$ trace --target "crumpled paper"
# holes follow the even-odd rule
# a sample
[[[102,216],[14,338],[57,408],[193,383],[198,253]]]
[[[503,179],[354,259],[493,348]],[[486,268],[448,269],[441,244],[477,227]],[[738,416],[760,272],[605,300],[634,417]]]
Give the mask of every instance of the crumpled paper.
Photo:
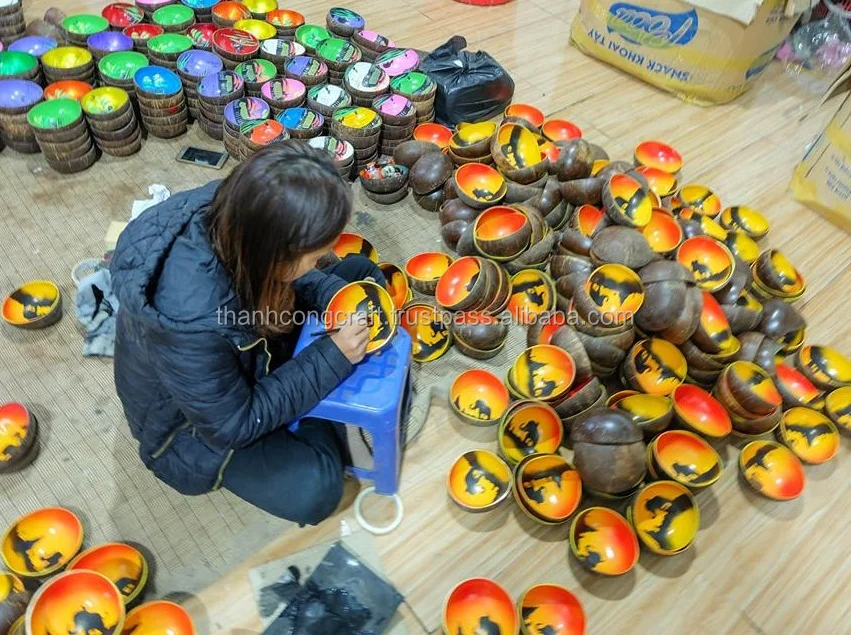
[[[168,199],[171,195],[170,191],[166,186],[159,184],[153,184],[148,187],[148,192],[151,198],[144,200],[134,200],[132,205],[131,214],[131,220],[135,219],[143,212],[151,207]]]

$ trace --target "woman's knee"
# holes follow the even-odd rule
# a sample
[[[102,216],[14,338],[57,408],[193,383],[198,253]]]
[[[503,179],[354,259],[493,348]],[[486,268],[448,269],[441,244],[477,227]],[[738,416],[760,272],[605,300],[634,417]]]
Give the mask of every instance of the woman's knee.
[[[344,483],[342,469],[339,474],[333,477],[329,476],[319,482],[305,485],[304,490],[297,503],[290,508],[292,517],[289,519],[301,525],[317,525],[332,515],[339,505],[343,497]]]

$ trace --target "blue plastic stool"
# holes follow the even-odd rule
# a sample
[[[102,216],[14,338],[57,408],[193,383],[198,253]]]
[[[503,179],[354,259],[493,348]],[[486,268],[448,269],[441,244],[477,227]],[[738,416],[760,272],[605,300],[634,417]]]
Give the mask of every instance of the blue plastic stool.
[[[374,481],[376,494],[393,495],[398,491],[402,450],[402,422],[406,419],[410,402],[410,375],[412,343],[409,335],[402,329],[398,329],[390,345],[376,353],[368,356],[356,366],[352,374],[304,417],[317,418],[359,427],[369,432],[372,438],[374,469],[349,468],[350,473]],[[295,349],[296,354],[316,339],[311,334],[323,328],[316,316],[311,316],[303,327]]]

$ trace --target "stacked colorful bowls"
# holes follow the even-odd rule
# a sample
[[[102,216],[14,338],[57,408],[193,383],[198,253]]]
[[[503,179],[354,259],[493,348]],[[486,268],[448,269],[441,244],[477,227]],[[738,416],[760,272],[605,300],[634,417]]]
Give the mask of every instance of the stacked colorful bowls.
[[[330,9],[326,15],[326,25],[329,31],[339,37],[348,39],[356,32],[365,27],[365,19],[359,14],[347,8],[335,7]]]
[[[193,48],[193,41],[189,36],[175,33],[165,33],[152,38],[148,43],[148,49],[147,54],[152,64],[174,70],[177,68],[177,60],[181,54]]]
[[[135,0],[136,6],[142,10],[149,21],[152,20],[155,11],[167,5],[175,4],[175,0]]]
[[[143,53],[147,53],[149,41],[153,38],[163,34],[164,30],[158,26],[146,23],[128,25],[122,32],[133,40],[134,44],[134,50]]]
[[[305,54],[305,49],[301,44],[281,38],[272,38],[261,41],[260,57],[272,62],[276,67],[279,73],[283,75],[285,68],[286,62],[292,57]]]
[[[93,84],[96,78],[95,69],[95,64],[92,54],[84,48],[73,46],[65,46],[54,49],[43,54],[41,60],[42,68],[46,82],[51,83],[63,80],[78,80]]]
[[[141,131],[128,93],[120,88],[106,86],[89,91],[80,102],[92,135],[97,146],[106,154],[122,157],[134,154],[141,149]]]
[[[130,52],[111,53],[102,58],[98,63],[98,68],[102,85],[120,88],[128,92],[131,96],[135,96],[134,76],[141,69],[149,65],[147,57],[140,53],[131,50]]]
[[[22,2],[18,0],[0,2],[0,43],[6,46],[19,39],[25,34],[26,26],[23,9]]]
[[[329,81],[333,84],[342,85],[343,81],[344,73],[349,66],[358,62],[361,60],[362,54],[359,48],[347,40],[336,37],[332,37],[321,42],[316,49],[316,56],[320,60],[329,68]]]
[[[94,88],[88,83],[75,80],[65,80],[50,84],[44,88],[44,96],[45,100],[49,100],[63,98],[71,98],[79,101],[82,97]]]
[[[27,111],[43,100],[43,90],[37,83],[26,80],[1,80],[0,85],[0,140],[5,145],[16,151],[24,153],[37,153],[39,149],[35,135],[27,120]]]
[[[253,58],[258,52],[260,48],[260,42],[248,32],[232,28],[222,28],[214,33],[212,40],[213,51],[222,58],[226,68],[232,70],[239,64]]]
[[[27,53],[39,59],[44,53],[57,47],[57,43],[54,38],[34,35],[20,38],[8,46],[8,50]]]
[[[275,9],[266,14],[266,20],[275,27],[279,37],[288,40],[294,40],[296,30],[305,24],[305,19],[302,14],[292,10],[284,9]]]
[[[226,105],[230,102],[238,99],[244,96],[244,83],[241,77],[232,71],[225,70],[205,76],[199,83],[197,90],[199,105],[198,125],[207,134],[216,139],[222,140]]]
[[[301,107],[287,109],[283,111],[276,116],[276,120],[282,123],[291,137],[304,140],[314,138],[322,135],[325,125],[324,117],[319,113],[308,108]]]
[[[415,104],[417,112],[417,123],[421,124],[434,121],[435,115],[434,105],[436,96],[437,85],[427,74],[417,71],[411,71],[395,77],[391,81],[391,92],[407,97]]]
[[[253,59],[237,65],[234,70],[245,82],[245,91],[248,96],[258,97],[262,97],[261,92],[262,85],[276,77],[278,73],[277,68],[271,61],[263,59]]]
[[[387,94],[377,97],[372,104],[372,108],[381,116],[383,123],[381,141],[381,153],[392,156],[396,148],[406,141],[411,139],[416,125],[417,113],[415,104],[409,98],[396,94]]]
[[[177,72],[184,86],[190,115],[195,119],[199,119],[201,115],[200,110],[200,102],[198,92],[198,85],[203,78],[209,75],[216,74],[223,70],[223,63],[219,57],[208,51],[194,49],[184,52],[177,60]]]
[[[261,97],[270,105],[273,115],[277,115],[284,110],[293,107],[297,107],[304,104],[307,91],[305,86],[301,81],[279,77],[267,82],[261,86]]]
[[[352,41],[362,50],[362,60],[372,62],[381,54],[392,48],[396,47],[395,42],[385,37],[374,31],[364,29],[356,32],[352,37]]]
[[[323,41],[333,36],[327,29],[313,24],[306,24],[298,28],[295,33],[295,40],[304,46],[309,55],[315,55],[317,46]]]
[[[377,158],[382,125],[382,119],[374,110],[362,107],[353,107],[339,108],[334,114],[330,123],[331,134],[339,139],[348,141],[355,148],[355,168],[357,173]]]
[[[283,124],[273,119],[269,119],[264,121],[253,122],[249,125],[243,126],[240,131],[242,145],[241,150],[241,159],[247,159],[255,153],[265,148],[288,139],[290,136]]]
[[[72,44],[80,46],[86,46],[88,37],[94,34],[107,31],[110,27],[108,20],[102,16],[89,14],[78,14],[69,16],[62,21],[62,25],[67,41]]]
[[[143,11],[135,5],[124,2],[117,2],[106,5],[101,12],[102,17],[106,18],[111,28],[115,30],[122,30],[128,27],[141,23],[145,17]]]
[[[232,156],[238,159],[242,157],[242,150],[243,144],[240,130],[250,128],[269,119],[272,111],[269,106],[264,100],[254,97],[244,97],[230,102],[225,106],[224,113],[223,140],[224,146]]]
[[[211,10],[211,16],[213,24],[220,28],[231,28],[237,21],[251,18],[251,14],[247,7],[242,3],[230,0],[216,3]]]
[[[328,79],[328,68],[325,63],[309,55],[300,55],[290,58],[285,65],[284,73],[286,77],[300,81],[308,87],[325,83]]]
[[[331,84],[323,84],[311,87],[307,94],[307,98],[306,102],[308,107],[322,115],[325,119],[326,123],[325,127],[326,131],[328,127],[327,121],[332,117],[334,112],[340,108],[347,107],[352,105],[352,96],[342,87]]]
[[[50,167],[58,172],[66,174],[74,173],[87,169],[97,160],[97,151],[89,132],[80,103],[75,100],[66,98],[42,102],[30,110],[27,116],[38,143]]]
[[[178,75],[167,68],[155,66],[149,66],[139,70],[134,77],[134,82],[142,121],[149,134],[161,138],[168,139],[186,133],[188,120],[188,111],[183,86]]]
[[[321,136],[309,140],[308,143],[313,148],[326,152],[331,156],[339,175],[344,178],[350,178],[354,161],[354,147],[347,141],[341,140],[331,136]]]
[[[38,58],[28,53],[18,51],[9,50],[5,51],[0,51],[0,80],[7,79],[17,79],[30,80],[40,83],[42,82],[41,71]]]
[[[166,33],[182,33],[195,23],[195,14],[192,8],[182,4],[172,4],[160,8],[155,11],[152,17],[152,22],[157,25],[163,28]]]
[[[367,62],[356,62],[347,68],[344,75],[343,85],[352,96],[354,105],[370,108],[377,97],[388,92],[390,85],[390,79],[384,71],[374,64]]]
[[[111,53],[127,51],[132,51],[134,47],[134,42],[131,37],[117,31],[105,31],[88,36],[87,46],[96,61],[100,61],[105,56]]]

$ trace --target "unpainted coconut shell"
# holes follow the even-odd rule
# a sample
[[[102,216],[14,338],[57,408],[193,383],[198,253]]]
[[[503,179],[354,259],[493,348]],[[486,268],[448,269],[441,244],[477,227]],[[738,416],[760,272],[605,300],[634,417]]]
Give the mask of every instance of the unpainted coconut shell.
[[[624,265],[633,270],[638,270],[651,262],[656,256],[643,234],[631,228],[620,226],[610,226],[603,229],[593,237],[589,254],[593,262],[601,264],[608,263],[616,263]]]
[[[558,180],[564,182],[589,177],[593,166],[593,152],[589,143],[583,139],[572,139],[564,142],[559,141],[555,144],[560,148],[560,155],[553,168]]]
[[[396,147],[393,153],[393,157],[396,163],[412,168],[419,159],[426,154],[433,153],[441,153],[441,148],[437,145],[433,143],[425,141],[411,140],[403,143]]]
[[[421,156],[410,169],[409,182],[414,193],[421,196],[434,192],[442,188],[446,181],[452,176],[454,169],[451,159],[446,154],[430,152]],[[440,196],[442,205],[443,193],[441,189]]]
[[[595,177],[584,178],[562,182],[561,187],[561,191],[565,200],[572,205],[577,206],[585,204],[600,205],[602,201],[602,193],[605,180]]]

